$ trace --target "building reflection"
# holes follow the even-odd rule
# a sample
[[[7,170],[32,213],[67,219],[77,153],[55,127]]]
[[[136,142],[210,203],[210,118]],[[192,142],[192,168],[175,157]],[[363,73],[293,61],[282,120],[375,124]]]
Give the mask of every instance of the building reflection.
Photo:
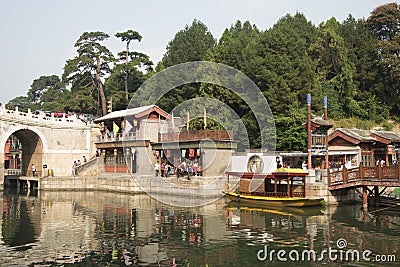
[[[11,195],[9,196],[3,196],[2,229],[2,241],[8,246],[16,248],[18,250],[25,250],[30,249],[32,244],[37,241],[37,236],[39,232],[39,228],[33,224],[32,219],[35,220],[40,216],[40,210],[39,212],[35,210],[35,200],[27,198],[20,198],[15,195]]]
[[[127,195],[104,192],[53,192],[43,191],[36,197],[5,193],[1,201],[2,214],[1,224],[0,265],[28,265],[34,263],[81,263],[88,266],[110,265],[123,266],[206,266],[256,265],[261,263],[256,259],[257,251],[267,244],[272,249],[312,249],[320,251],[329,247],[336,248],[336,241],[340,238],[346,238],[350,249],[371,249],[374,253],[399,255],[398,238],[400,234],[400,220],[398,215],[370,212],[367,217],[358,206],[330,207],[322,210],[262,209],[226,205],[224,199],[203,207],[189,208],[182,208],[167,206],[145,195]],[[18,257],[13,251],[21,251]]]

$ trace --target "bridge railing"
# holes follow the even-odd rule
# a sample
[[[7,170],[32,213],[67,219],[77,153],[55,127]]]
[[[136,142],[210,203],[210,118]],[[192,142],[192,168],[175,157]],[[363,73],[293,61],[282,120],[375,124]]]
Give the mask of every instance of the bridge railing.
[[[45,124],[68,125],[74,124],[78,126],[83,126],[87,124],[79,119],[76,114],[56,113],[34,112],[29,111],[27,112],[18,111],[18,107],[14,110],[5,109],[4,107],[0,107],[0,117],[7,119],[22,121],[26,122],[45,123]]]
[[[396,165],[388,166],[365,167],[361,165],[359,167],[348,169],[344,166],[342,169],[330,170],[328,178],[328,186],[334,185],[345,184],[353,182],[362,180],[379,181],[389,181],[389,182],[393,181],[400,182],[400,164]]]

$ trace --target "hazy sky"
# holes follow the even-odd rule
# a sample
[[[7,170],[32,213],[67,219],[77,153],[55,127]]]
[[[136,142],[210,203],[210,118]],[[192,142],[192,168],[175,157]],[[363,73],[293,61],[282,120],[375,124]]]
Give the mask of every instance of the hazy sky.
[[[195,1],[171,0],[167,1],[101,0],[67,0],[63,1],[47,0],[15,0],[11,1],[3,1],[0,11],[0,24],[1,44],[0,57],[1,61],[0,70],[0,103],[6,103],[11,99],[20,95],[26,95],[34,79],[44,75],[61,75],[66,60],[72,58],[77,54],[73,44],[84,31],[102,31],[107,33],[112,37],[105,43],[114,54],[124,49],[124,44],[114,37],[115,33],[131,29],[139,31],[143,37],[142,42],[138,43],[132,43],[131,48],[148,54],[155,64],[160,60],[168,43],[174,36],[176,32],[182,29],[196,18],[206,24],[215,38],[219,38],[225,28],[229,27],[238,19],[242,21],[248,20],[262,30],[269,28],[281,17],[287,14],[302,13],[316,25],[328,19],[333,16],[341,22],[351,13],[355,18],[367,18],[372,10],[377,6],[394,1],[368,0],[337,0],[333,1],[317,0],[281,0],[277,1],[265,0],[209,0]]]

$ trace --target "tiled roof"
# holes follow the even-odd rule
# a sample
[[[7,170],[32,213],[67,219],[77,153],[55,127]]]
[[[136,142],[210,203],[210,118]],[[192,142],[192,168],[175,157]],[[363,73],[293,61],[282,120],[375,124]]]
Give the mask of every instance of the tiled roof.
[[[383,138],[390,140],[393,142],[400,142],[400,135],[396,133],[388,131],[377,131],[373,130],[372,133]]]
[[[321,125],[322,126],[328,126],[332,127],[334,124],[328,121],[323,119],[320,117],[313,117],[312,119],[311,117],[311,122],[317,124]]]
[[[122,110],[112,112],[106,115],[95,120],[93,121],[98,122],[100,122],[114,119],[119,118],[123,118],[127,116],[131,116],[139,114],[155,107],[164,112],[164,111],[155,105],[147,105],[149,106],[145,106],[134,108]]]
[[[336,131],[339,131],[348,136],[358,140],[361,142],[373,142],[378,141],[371,135],[375,134],[380,137],[390,140],[393,142],[400,142],[400,135],[396,133],[388,131],[367,130],[355,129],[341,128],[337,128]]]

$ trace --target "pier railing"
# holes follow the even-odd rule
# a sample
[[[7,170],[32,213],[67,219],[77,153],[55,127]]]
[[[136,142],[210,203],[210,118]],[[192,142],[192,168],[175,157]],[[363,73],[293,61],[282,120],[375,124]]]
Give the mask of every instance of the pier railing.
[[[328,177],[328,186],[348,185],[353,184],[359,182],[364,182],[368,181],[373,182],[385,182],[387,186],[387,184],[392,182],[396,185],[400,184],[400,166],[398,163],[397,165],[387,166],[383,166],[367,167],[360,165],[359,167],[348,169],[344,166],[342,169],[330,170]]]

